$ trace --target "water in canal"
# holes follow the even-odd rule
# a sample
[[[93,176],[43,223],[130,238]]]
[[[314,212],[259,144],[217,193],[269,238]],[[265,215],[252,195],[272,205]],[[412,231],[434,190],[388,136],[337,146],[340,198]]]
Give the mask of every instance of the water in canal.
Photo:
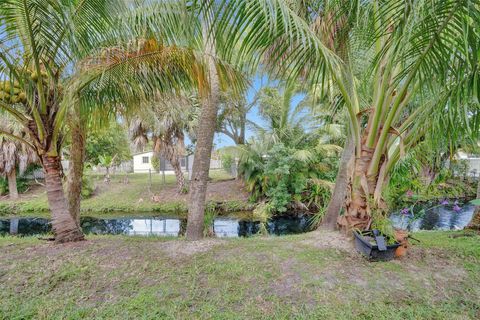
[[[406,208],[391,215],[390,218],[392,220],[394,227],[411,231],[428,230],[461,230],[465,228],[472,219],[475,207],[474,205],[468,204],[461,204],[454,201],[446,201],[442,203],[420,206],[417,208]]]
[[[461,230],[471,221],[475,206],[468,204],[462,206],[452,202],[447,204],[438,204],[405,210],[391,214],[391,219],[394,227],[412,231],[425,230]],[[187,220],[174,217],[145,217],[141,218],[133,217],[121,217],[108,219],[88,217],[81,217],[81,224],[83,231],[87,234],[113,234],[169,236],[175,237],[184,234]],[[0,219],[0,235],[14,234],[21,235],[38,235],[50,233],[51,228],[50,220],[43,218],[11,218],[9,219]],[[214,220],[213,230],[216,237],[247,237],[257,234],[260,229],[260,222],[230,217],[220,217]],[[268,233],[274,235],[282,235],[303,233],[311,230],[309,216],[281,216],[274,217],[265,225]]]
[[[104,219],[89,217],[81,217],[81,224],[83,231],[87,234],[116,234],[135,235],[178,236],[184,233],[186,225],[186,220],[173,217],[147,217],[141,218],[123,217],[108,219]],[[12,234],[23,235],[35,235],[48,233],[51,229],[51,224],[50,220],[42,218],[13,218],[0,220],[0,235]],[[217,237],[245,237],[257,234],[260,228],[260,222],[227,217],[214,219],[213,230]],[[266,228],[270,235],[281,235],[294,234],[306,232],[310,229],[309,219],[307,216],[295,217],[276,217],[272,219],[267,223]]]

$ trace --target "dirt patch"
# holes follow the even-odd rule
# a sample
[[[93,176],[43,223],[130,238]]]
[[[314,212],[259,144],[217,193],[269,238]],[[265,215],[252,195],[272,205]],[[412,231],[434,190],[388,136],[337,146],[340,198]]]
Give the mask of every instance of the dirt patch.
[[[242,181],[232,179],[232,180],[209,182],[207,186],[207,201],[223,202],[228,201],[238,201],[247,202],[249,195]],[[187,202],[189,195],[185,194],[180,195],[178,194],[175,186],[169,186],[162,190],[161,193],[156,194],[152,197],[152,201],[162,203],[178,201]]]
[[[214,247],[225,243],[225,241],[217,239],[207,239],[199,241],[170,241],[162,243],[158,243],[154,246],[156,247],[164,252],[168,257],[177,259],[175,258],[189,257],[196,254],[205,252],[209,251]]]
[[[24,193],[19,194],[19,199],[14,201],[10,200],[8,195],[9,194],[0,196],[0,201],[7,201],[16,202],[20,200],[28,200],[36,198],[45,194],[45,188],[43,185],[32,182],[33,183],[30,183],[27,189]]]
[[[299,243],[312,246],[321,249],[337,249],[342,251],[351,252],[354,250],[353,243],[353,239],[348,237],[340,232],[324,230],[320,229],[313,232],[309,233],[307,238]]]

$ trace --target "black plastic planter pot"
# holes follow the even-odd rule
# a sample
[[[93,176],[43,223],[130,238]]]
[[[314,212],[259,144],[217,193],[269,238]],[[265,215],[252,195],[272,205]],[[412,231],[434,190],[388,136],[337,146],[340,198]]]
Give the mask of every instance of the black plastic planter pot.
[[[360,232],[354,231],[355,242],[355,246],[357,250],[364,255],[371,261],[388,261],[393,259],[395,255],[395,250],[401,245],[397,243],[390,245],[383,245],[383,243],[377,243],[376,238],[372,230]],[[375,242],[377,244],[372,244],[371,241]]]

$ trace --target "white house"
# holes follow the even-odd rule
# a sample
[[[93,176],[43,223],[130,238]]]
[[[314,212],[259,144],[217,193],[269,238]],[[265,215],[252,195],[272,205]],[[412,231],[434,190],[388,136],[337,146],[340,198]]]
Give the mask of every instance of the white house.
[[[138,153],[133,155],[133,173],[147,173],[151,170],[153,172],[155,171],[152,166],[151,162],[154,155],[152,151]],[[193,154],[185,157],[180,158],[180,163],[182,171],[189,174],[189,180],[192,169],[194,157]],[[165,172],[165,174],[174,174],[173,168],[169,162],[161,156],[160,161],[160,171],[161,173]],[[215,159],[211,159],[210,165],[210,169],[221,169],[222,165],[221,160]]]
[[[468,168],[468,173],[469,175],[478,176],[480,173],[480,157],[476,156],[477,155],[468,154],[462,151],[458,151],[460,152],[457,152],[456,157],[457,159],[467,161],[469,169]]]
[[[138,153],[133,155],[133,173],[147,173],[151,170],[153,172],[155,171],[152,165],[152,159],[154,155],[153,151],[146,152]],[[165,174],[174,174],[173,168],[169,162],[161,156],[160,161],[160,170],[161,172],[165,171]],[[187,172],[187,164],[188,160],[187,157],[182,157],[180,160],[181,168],[183,172]]]

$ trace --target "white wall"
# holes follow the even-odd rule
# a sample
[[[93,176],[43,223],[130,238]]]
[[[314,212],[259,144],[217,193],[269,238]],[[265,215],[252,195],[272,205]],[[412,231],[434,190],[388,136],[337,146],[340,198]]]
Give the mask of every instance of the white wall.
[[[147,153],[138,154],[133,156],[133,163],[134,173],[150,172],[148,171],[150,170],[154,171],[151,164],[151,160],[153,156],[153,152],[145,152]],[[149,162],[147,163],[143,163],[143,157],[149,157]]]

